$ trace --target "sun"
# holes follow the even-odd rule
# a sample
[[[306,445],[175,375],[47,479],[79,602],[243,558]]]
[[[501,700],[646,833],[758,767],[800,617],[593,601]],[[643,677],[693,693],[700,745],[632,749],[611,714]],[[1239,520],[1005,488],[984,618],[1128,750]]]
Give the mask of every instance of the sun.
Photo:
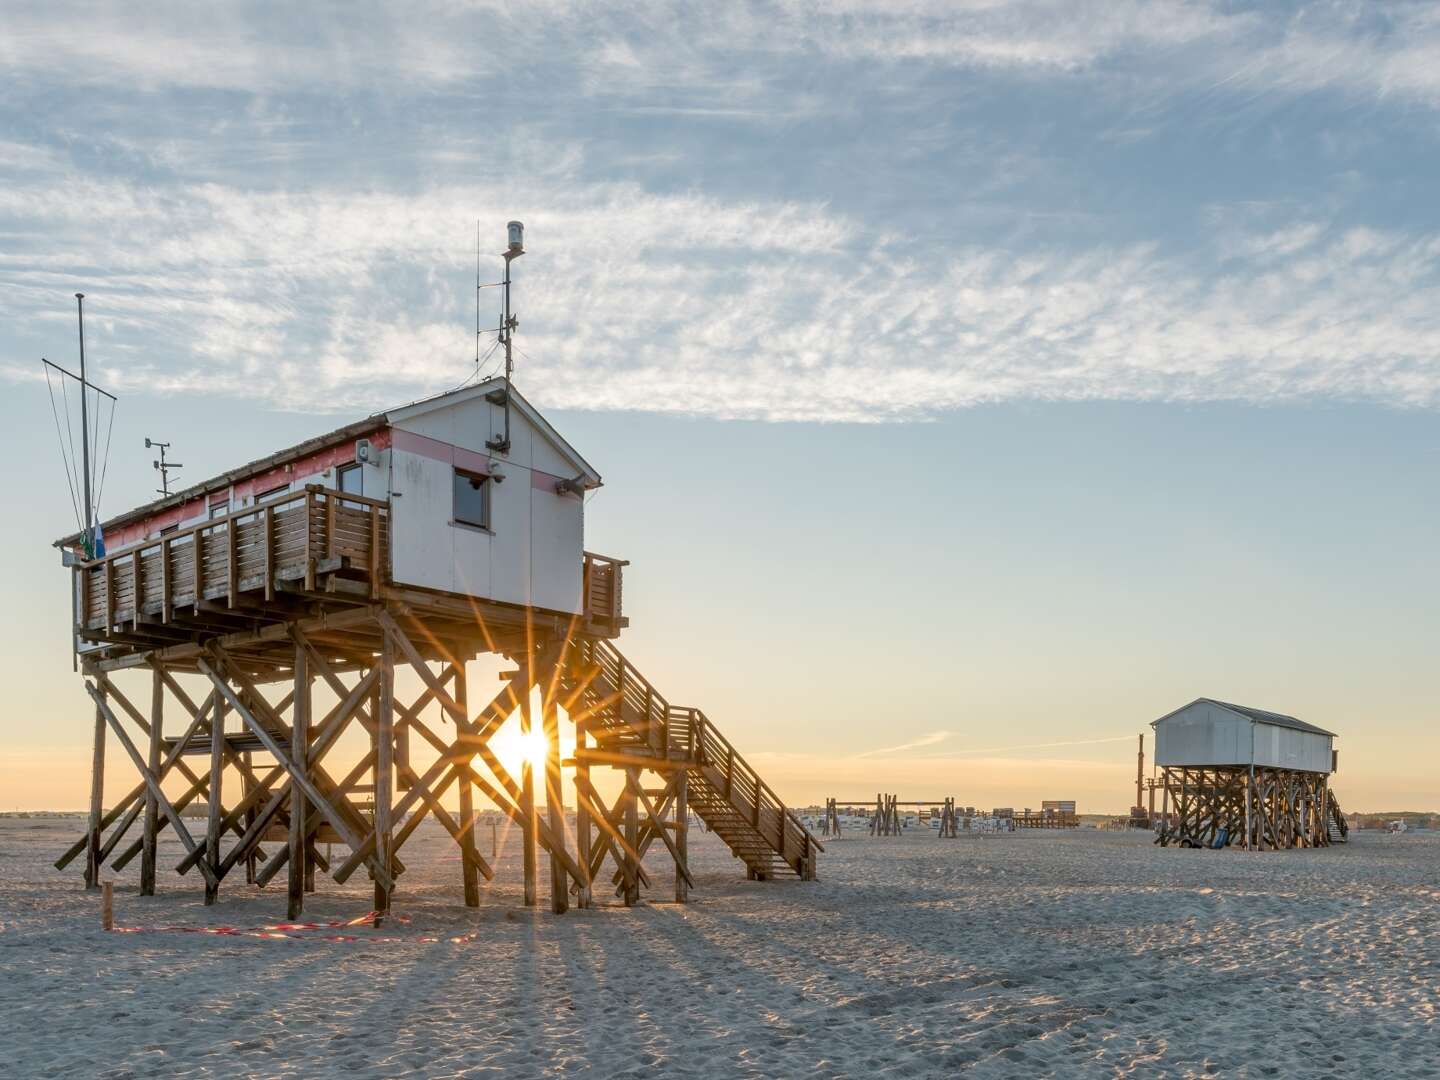
[[[543,771],[547,754],[547,741],[543,730],[537,722],[530,732],[522,734],[517,717],[512,717],[496,734],[491,741],[490,745],[497,758],[512,775],[518,775],[523,765],[528,762],[535,772]],[[565,733],[562,727],[562,755],[565,750]],[[573,753],[573,738],[570,746]]]

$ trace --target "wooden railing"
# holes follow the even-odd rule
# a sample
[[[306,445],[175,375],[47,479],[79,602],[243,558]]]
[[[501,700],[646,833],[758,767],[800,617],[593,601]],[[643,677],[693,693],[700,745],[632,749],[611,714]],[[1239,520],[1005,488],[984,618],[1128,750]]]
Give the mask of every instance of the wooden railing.
[[[176,607],[215,600],[234,607],[241,593],[260,591],[266,601],[273,599],[278,580],[303,581],[306,588],[314,588],[316,575],[343,569],[363,570],[373,595],[377,597],[388,565],[389,520],[386,502],[312,485],[292,494],[183,529],[76,566],[77,620],[81,629],[103,629],[136,619],[143,613],[168,622]]]
[[[749,827],[760,834],[786,862],[794,865],[824,848],[698,708],[671,706],[653,685],[608,641],[582,637],[579,641],[577,663],[600,668],[592,687],[599,696],[614,698],[610,709],[597,712],[597,719],[623,742],[646,747],[652,756],[691,762]]]
[[[585,551],[582,588],[587,629],[590,633],[615,634],[627,624],[622,611],[622,569],[629,562]]]

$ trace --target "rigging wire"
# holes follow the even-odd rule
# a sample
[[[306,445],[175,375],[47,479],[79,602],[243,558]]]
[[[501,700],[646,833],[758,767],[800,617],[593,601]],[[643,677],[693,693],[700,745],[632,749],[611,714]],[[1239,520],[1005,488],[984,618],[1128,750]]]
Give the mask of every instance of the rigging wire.
[[[73,452],[73,435],[70,439],[71,455],[66,452],[66,436],[62,433],[54,398],[53,387],[48,366],[45,371],[51,407],[57,433],[57,440],[60,448],[72,504],[72,510],[75,514],[78,531],[83,529],[79,507],[80,499],[75,488],[75,480],[71,463]],[[66,402],[67,419],[66,432],[70,430],[68,403],[68,396]],[[62,376],[62,393],[64,390],[64,376]]]
[[[112,399],[110,403],[109,417],[103,457],[98,486],[95,490],[94,500],[95,504],[94,511],[97,522],[99,518],[99,512],[106,476],[108,472],[108,461],[110,454],[115,414],[115,403]],[[99,396],[97,392],[97,413],[99,408]]]

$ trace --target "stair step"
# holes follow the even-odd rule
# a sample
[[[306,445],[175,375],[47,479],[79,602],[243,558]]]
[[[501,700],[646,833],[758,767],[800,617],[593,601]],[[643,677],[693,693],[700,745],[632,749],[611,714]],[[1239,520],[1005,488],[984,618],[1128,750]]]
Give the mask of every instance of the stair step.
[[[770,876],[780,873],[800,874],[805,846],[795,839],[789,811],[783,819],[785,857],[767,835],[776,826],[777,808],[772,804],[764,808],[760,829],[753,800],[764,782],[735,754],[732,774],[722,786],[711,778],[724,768],[711,761],[703,768],[693,763],[690,768],[689,809],[739,857],[757,872]],[[600,746],[617,749],[639,747],[654,749],[646,716],[667,718],[681,724],[694,712],[672,708],[608,640],[584,638],[577,643],[585,662],[561,673],[565,690],[575,692],[583,685],[582,698],[592,710],[590,724]],[[706,753],[720,752],[727,757],[734,753],[712,725],[707,727]],[[671,738],[670,747],[677,756],[685,759],[693,749]],[[663,797],[664,789],[643,789],[649,798]],[[623,672],[623,697],[617,680]],[[666,740],[658,740],[662,751]]]

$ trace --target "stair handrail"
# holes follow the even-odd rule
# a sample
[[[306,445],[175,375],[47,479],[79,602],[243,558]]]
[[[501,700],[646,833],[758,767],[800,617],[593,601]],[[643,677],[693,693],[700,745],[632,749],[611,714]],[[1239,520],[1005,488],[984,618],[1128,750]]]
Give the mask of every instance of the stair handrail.
[[[719,731],[702,710],[697,707],[689,707],[692,712],[701,722],[704,728],[724,747],[728,757],[732,756],[736,763],[740,765],[752,779],[757,791],[767,794],[773,807],[794,824],[807,839],[821,852],[825,850],[824,846],[783,801],[734,747],[732,743]]]
[[[677,707],[669,705],[668,701],[640,671],[609,640],[586,638],[593,653],[600,653],[619,670],[628,669],[653,697],[667,718],[672,711],[681,710],[689,712],[693,720],[698,719],[702,732],[706,732],[723,747],[727,755],[739,764],[756,789],[768,802],[768,808],[780,814],[782,834],[787,821],[793,824],[806,841],[821,852],[825,851],[824,846],[749,763],[698,707],[690,706]],[[703,753],[703,745],[697,747],[692,743],[692,753]],[[670,740],[667,732],[667,751]]]

